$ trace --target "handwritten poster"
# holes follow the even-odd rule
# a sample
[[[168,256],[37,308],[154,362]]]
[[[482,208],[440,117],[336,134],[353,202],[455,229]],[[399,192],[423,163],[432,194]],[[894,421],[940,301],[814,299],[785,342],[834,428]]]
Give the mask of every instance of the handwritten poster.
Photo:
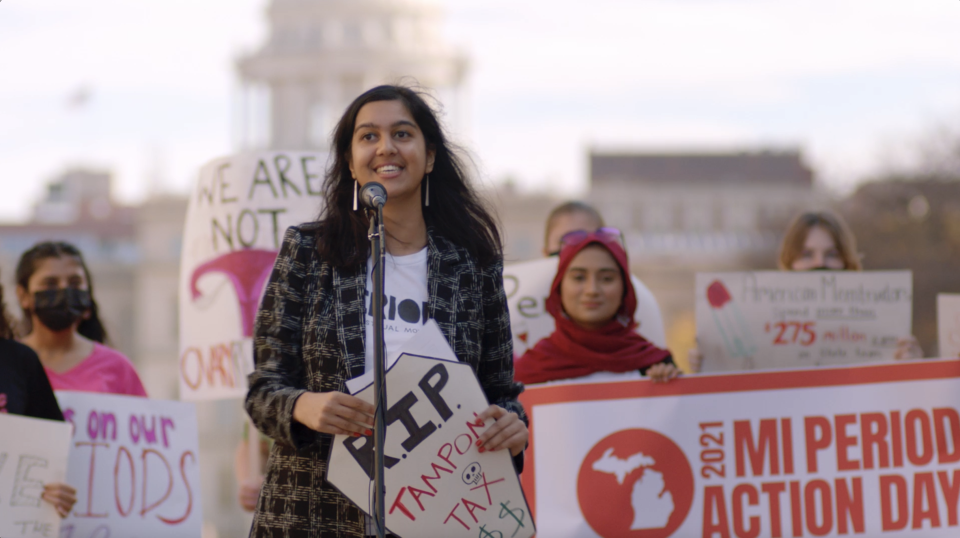
[[[316,219],[322,206],[322,187],[326,155],[317,153],[267,152],[242,154],[214,160],[202,168],[196,187],[190,198],[185,225],[179,284],[180,340],[179,371],[180,398],[184,400],[203,400],[243,397],[247,389],[247,376],[253,370],[252,337],[256,312],[287,227]]]
[[[536,531],[508,450],[480,453],[475,443],[489,425],[475,417],[489,406],[471,366],[462,363],[403,353],[387,373],[388,423],[385,453],[386,527],[402,538],[506,538],[530,538]],[[374,455],[371,437],[342,436],[335,437],[327,479],[365,512],[372,513],[371,499]],[[357,393],[358,398],[373,402],[373,385]]]
[[[956,537],[960,512],[960,360],[929,360],[904,363],[684,377],[663,385],[644,380],[609,383],[577,383],[528,387],[520,398],[531,417],[531,439],[522,480],[541,535],[553,538],[702,538],[836,536]]]
[[[558,257],[552,257],[543,259],[509,265],[504,268],[504,285],[510,314],[514,353],[515,357],[519,357],[541,339],[551,335],[555,328],[554,318],[545,310],[545,303],[557,270]],[[631,280],[635,289],[638,303],[635,319],[639,325],[637,331],[646,338],[658,346],[666,348],[666,339],[663,322],[658,303],[648,288],[636,277],[632,275]]]
[[[794,272],[765,271],[733,273],[697,273],[695,288],[695,309],[698,341],[703,357],[703,372],[852,364],[892,359],[897,340],[911,334],[912,318],[912,274],[908,271],[879,271],[869,272],[835,271]]]
[[[67,455],[70,431],[69,425],[61,422],[0,413],[0,536],[7,538],[52,538],[58,536],[61,520],[53,506],[41,499],[45,483],[67,483]]]
[[[70,442],[68,482],[77,489],[77,502],[71,514],[63,523],[61,538],[93,538],[124,537],[129,538],[200,537],[202,522],[197,421],[194,404],[107,394],[56,391],[57,397],[66,419],[74,428]]]
[[[938,294],[937,301],[938,334],[939,348],[939,356],[955,358],[960,358],[960,294]]]

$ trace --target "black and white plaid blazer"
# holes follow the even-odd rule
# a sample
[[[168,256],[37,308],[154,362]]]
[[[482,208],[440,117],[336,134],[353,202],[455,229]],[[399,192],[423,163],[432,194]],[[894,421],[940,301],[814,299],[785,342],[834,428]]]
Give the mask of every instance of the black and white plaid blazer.
[[[256,320],[254,347],[256,370],[249,376],[250,386],[244,406],[259,430],[276,441],[271,449],[266,477],[259,498],[250,536],[271,538],[362,537],[365,533],[362,511],[324,480],[332,436],[315,432],[292,419],[295,401],[303,392],[345,391],[345,381],[364,372],[366,264],[351,270],[336,269],[318,258],[317,245],[321,229],[314,223],[288,228]],[[461,361],[473,367],[489,401],[517,414],[526,422],[526,414],[517,400],[523,386],[514,381],[511,330],[502,279],[502,261],[481,268],[464,249],[446,240],[432,229],[428,229],[428,314],[436,322]]]

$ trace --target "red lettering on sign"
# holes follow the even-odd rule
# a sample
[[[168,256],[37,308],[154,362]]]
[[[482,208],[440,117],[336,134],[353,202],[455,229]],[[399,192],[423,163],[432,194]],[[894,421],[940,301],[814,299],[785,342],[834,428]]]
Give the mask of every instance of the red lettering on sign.
[[[164,456],[156,450],[149,448],[142,450],[142,463],[144,471],[143,475],[142,494],[142,507],[140,512],[141,518],[149,512],[159,506],[168,499],[172,491],[174,484],[173,474],[169,464]],[[160,458],[167,472],[168,480],[168,486],[164,495],[158,500],[148,506],[147,501],[148,478],[147,459],[147,454],[152,454]]]
[[[481,478],[482,484],[475,487],[471,488],[471,492],[482,487],[485,491],[488,499],[488,505],[492,506],[492,498],[489,490],[489,486],[504,481],[504,478],[498,479],[491,482],[487,482],[485,475],[485,473],[481,473]]]
[[[430,463],[434,473],[434,476],[420,475],[423,482],[433,493],[437,493],[437,489],[430,482],[430,480],[436,480],[440,478],[439,471],[441,470],[452,474],[452,470],[445,468],[441,466],[436,463]]]
[[[854,477],[852,480],[852,491],[848,487],[845,479],[839,478],[835,480],[837,512],[837,525],[839,534],[848,534],[848,520],[852,524],[855,533],[864,533],[864,513],[862,487],[862,477]]]
[[[746,502],[751,506],[757,506],[759,503],[759,495],[755,487],[750,484],[740,484],[734,488],[732,495],[733,523],[734,532],[738,538],[756,538],[760,532],[760,520],[759,516],[751,516],[749,519],[749,527],[744,527],[744,506],[743,499],[746,495]]]
[[[905,434],[907,458],[911,464],[918,466],[923,466],[931,462],[934,456],[933,449],[933,442],[929,417],[925,411],[919,409],[915,409],[908,412],[905,418]],[[917,438],[917,430],[920,429],[920,439]]]
[[[388,514],[392,514],[396,508],[400,508],[401,512],[413,521],[415,521],[415,517],[413,515],[405,506],[401,501],[403,494],[407,491],[407,487],[402,487],[398,493],[396,498],[389,511]]]
[[[831,489],[829,483],[823,480],[814,480],[806,484],[804,491],[805,514],[807,527],[814,536],[825,536],[831,532],[833,524],[833,513]],[[822,513],[822,524],[817,524],[817,512]],[[817,501],[819,491],[819,504]]]
[[[457,469],[457,467],[450,459],[453,449],[453,445],[447,443],[442,445],[438,451],[438,457],[448,463],[453,469]],[[443,455],[444,449],[447,449],[446,455]]]
[[[849,449],[857,445],[857,439],[856,435],[848,435],[848,427],[856,424],[858,418],[853,414],[847,414],[843,415],[837,415],[834,417],[836,433],[837,466],[839,471],[860,470],[860,461],[855,459],[850,459],[849,454]]]
[[[781,538],[782,533],[780,496],[786,489],[786,485],[782,482],[776,482],[774,483],[767,483],[761,484],[761,491],[768,495],[768,502],[770,509],[771,531],[771,538]]]
[[[480,522],[474,513],[477,508],[482,511],[486,511],[486,509],[480,505],[472,502],[464,498],[461,499],[461,500],[472,518],[476,523]]]
[[[730,538],[730,534],[724,495],[722,486],[709,486],[704,489],[703,529],[702,534],[702,538],[712,538],[715,534],[719,534],[721,538]]]
[[[779,454],[779,445],[777,435],[777,419],[760,419],[759,424],[759,438],[755,443],[750,421],[734,421],[734,435],[736,466],[736,476],[741,477],[745,476],[745,464],[744,451],[748,453],[753,476],[764,476],[764,463],[769,460],[770,474],[775,475],[780,475]]]
[[[958,525],[958,504],[960,504],[960,470],[954,470],[952,483],[946,470],[937,472],[939,482],[946,501],[948,520],[948,525],[953,526]]]
[[[460,507],[460,503],[457,503],[446,519],[444,521],[444,525],[449,521],[451,517],[455,519],[468,530],[470,530],[470,528],[465,522],[455,515],[456,510]]]
[[[115,502],[117,509],[121,516],[126,517],[133,511],[135,500],[135,487],[136,477],[134,461],[130,452],[126,447],[120,446],[117,453],[114,472]],[[121,455],[126,455],[131,477],[129,500],[128,508],[124,509],[121,505],[119,494],[119,474],[121,462]]]
[[[426,495],[434,498],[435,494],[428,491],[418,489],[411,486],[407,488],[416,502],[417,502],[418,506],[422,512],[426,510],[423,505],[419,499],[421,495]]]
[[[890,415],[891,434],[891,438],[893,466],[898,468],[903,466],[903,455],[902,432],[899,411],[892,411]]]
[[[183,516],[176,519],[168,519],[158,516],[159,519],[166,524],[171,525],[176,525],[181,523],[187,519],[192,512],[192,503],[193,499],[191,487],[188,480],[186,470],[186,460],[189,455],[196,462],[196,457],[192,451],[185,451],[182,455],[180,461],[180,470],[186,489],[188,496],[187,507]]]
[[[805,428],[806,450],[807,454],[807,472],[811,474],[818,472],[817,451],[828,448],[832,442],[832,436],[830,424],[827,418],[820,416],[806,417],[804,420]],[[820,432],[818,436],[817,431]]]
[[[888,443],[886,438],[888,430],[886,416],[881,413],[866,413],[861,415],[862,463],[863,461],[863,469],[874,469],[874,446],[876,446],[877,456],[880,468],[889,468],[889,450]]]
[[[884,475],[879,477],[881,504],[882,531],[903,530],[909,522],[907,482],[901,475]]]
[[[75,517],[94,518],[103,518],[108,517],[108,514],[96,514],[92,513],[93,496],[95,471],[95,457],[96,447],[100,446],[105,447],[109,447],[107,443],[91,442],[76,442],[75,447],[86,446],[90,446],[91,448],[87,495],[87,511],[82,514],[74,513]]]
[[[960,415],[954,408],[936,408],[932,410],[936,440],[938,457],[938,462],[942,464],[960,462],[960,426]],[[947,445],[952,443],[952,451],[950,446]]]
[[[923,529],[923,520],[929,520],[933,528],[940,527],[940,517],[935,485],[934,480],[934,476],[932,472],[916,473],[914,479],[913,517],[912,529]]]
[[[796,481],[789,482],[789,487],[791,506],[791,516],[793,537],[801,537],[803,533],[802,506],[801,505],[800,482]]]

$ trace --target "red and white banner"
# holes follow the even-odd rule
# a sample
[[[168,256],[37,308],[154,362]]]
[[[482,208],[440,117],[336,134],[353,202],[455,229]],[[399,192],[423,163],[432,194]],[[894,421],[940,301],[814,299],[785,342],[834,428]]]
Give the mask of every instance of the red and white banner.
[[[552,538],[781,537],[858,535],[957,537],[960,496],[960,360],[925,360],[891,364],[756,373],[688,376],[663,384],[641,381],[558,384],[528,387],[521,399],[531,417],[531,439],[522,481],[541,536]]]

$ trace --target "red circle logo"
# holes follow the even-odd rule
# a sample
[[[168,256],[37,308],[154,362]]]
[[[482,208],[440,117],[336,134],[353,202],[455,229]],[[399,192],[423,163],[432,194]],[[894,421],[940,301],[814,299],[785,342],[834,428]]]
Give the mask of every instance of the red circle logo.
[[[657,432],[645,429],[629,429],[616,432],[603,439],[590,450],[581,465],[578,476],[577,491],[581,510],[587,522],[596,533],[605,538],[668,538],[679,528],[688,515],[694,497],[694,480],[690,464],[682,451],[672,440]]]

